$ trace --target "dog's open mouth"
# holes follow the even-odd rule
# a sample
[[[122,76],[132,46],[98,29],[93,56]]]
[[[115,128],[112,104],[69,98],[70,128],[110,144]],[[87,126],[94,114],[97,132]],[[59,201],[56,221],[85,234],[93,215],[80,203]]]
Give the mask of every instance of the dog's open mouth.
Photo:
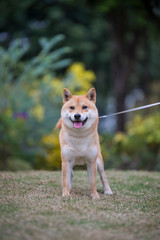
[[[70,117],[70,119],[73,123],[74,127],[76,128],[80,128],[87,122],[88,118],[87,118],[83,121],[72,121],[72,119]]]

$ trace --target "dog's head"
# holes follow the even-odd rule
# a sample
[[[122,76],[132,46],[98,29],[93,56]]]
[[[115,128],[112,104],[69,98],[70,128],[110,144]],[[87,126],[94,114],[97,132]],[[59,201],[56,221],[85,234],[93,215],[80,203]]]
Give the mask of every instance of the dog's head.
[[[72,95],[68,89],[64,89],[63,94],[63,100],[64,104],[62,108],[61,114],[62,120],[67,127],[70,128],[76,129],[80,129],[82,128],[86,130],[92,127],[98,120],[98,113],[97,109],[95,105],[96,99],[96,92],[94,88],[91,88],[86,95],[82,95],[78,96],[76,95]]]

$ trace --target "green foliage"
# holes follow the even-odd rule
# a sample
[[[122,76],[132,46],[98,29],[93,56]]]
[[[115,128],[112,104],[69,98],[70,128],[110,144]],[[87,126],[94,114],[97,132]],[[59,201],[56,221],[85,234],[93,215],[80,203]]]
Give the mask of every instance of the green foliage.
[[[132,121],[127,124],[127,129],[126,133],[118,132],[113,138],[105,136],[105,141],[102,143],[108,145],[108,158],[104,164],[109,167],[120,168],[129,169],[127,168],[134,169],[159,170],[160,170],[160,114],[155,114],[157,115],[149,116],[144,118],[138,115]]]
[[[0,73],[0,131],[0,169],[7,169],[8,165],[8,159],[12,158],[17,159],[23,159],[29,162],[33,167],[35,158],[38,153],[43,155],[44,151],[40,144],[41,139],[43,135],[50,132],[54,125],[54,120],[56,123],[56,109],[59,108],[58,103],[50,92],[48,82],[45,83],[44,79],[46,75],[50,82],[55,79],[55,71],[58,69],[62,69],[70,64],[71,60],[64,58],[64,54],[69,52],[71,48],[65,47],[61,47],[54,49],[55,45],[60,43],[64,38],[64,35],[59,35],[48,41],[45,39],[40,39],[40,42],[42,49],[37,56],[28,61],[23,60],[24,55],[28,52],[29,46],[23,45],[21,40],[15,40],[7,50],[1,47],[0,50],[0,65],[2,70]]]
[[[56,44],[60,42],[64,39],[64,35],[57,35],[57,36],[48,41],[47,39],[43,38],[39,40],[42,50],[34,57],[28,61],[23,61],[22,58],[26,53],[29,49],[28,43],[23,44],[23,40],[19,39],[14,40],[7,50],[1,47],[0,48],[0,56],[1,60],[0,62],[0,66],[2,70],[0,73],[0,82],[6,85],[10,83],[17,83],[18,85],[24,82],[32,82],[33,80],[37,80],[41,78],[46,74],[50,74],[54,75],[55,70],[63,68],[67,66],[71,63],[71,59],[62,59],[63,55],[70,52],[71,48],[67,47],[63,47],[53,50]]]
[[[22,171],[31,170],[32,168],[31,164],[30,163],[23,160],[24,159],[13,158],[9,158],[7,161],[7,170],[10,171]]]
[[[23,150],[22,150],[21,146],[24,142],[24,141],[23,137],[25,132],[25,128],[23,120],[19,118],[20,119],[15,119],[10,115],[12,114],[10,110],[0,115],[0,140],[1,138],[0,145],[0,169],[4,169],[8,168],[7,158],[8,159],[11,155],[14,159],[15,156],[19,157],[23,156],[22,155]]]

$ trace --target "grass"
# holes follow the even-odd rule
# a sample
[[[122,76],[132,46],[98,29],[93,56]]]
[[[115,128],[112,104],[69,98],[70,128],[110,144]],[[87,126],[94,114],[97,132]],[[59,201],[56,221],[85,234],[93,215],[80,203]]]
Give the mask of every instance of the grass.
[[[0,240],[59,240],[63,239],[76,240],[84,239],[101,240],[122,240],[126,239],[131,240],[133,239],[158,240],[160,235],[160,173],[156,172],[130,171],[106,171],[114,196],[104,196],[99,178],[97,175],[97,188],[100,196],[100,200],[92,201],[89,196],[88,178],[86,171],[74,171],[74,183],[72,193],[70,198],[63,199],[61,196],[61,172],[33,171],[28,172],[0,172]]]

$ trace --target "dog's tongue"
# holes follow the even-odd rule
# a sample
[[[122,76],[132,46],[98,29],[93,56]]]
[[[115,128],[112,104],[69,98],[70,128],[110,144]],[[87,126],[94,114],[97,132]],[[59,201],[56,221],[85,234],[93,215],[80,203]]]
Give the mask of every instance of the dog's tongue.
[[[82,122],[74,122],[74,127],[77,128],[81,128],[82,126]]]

